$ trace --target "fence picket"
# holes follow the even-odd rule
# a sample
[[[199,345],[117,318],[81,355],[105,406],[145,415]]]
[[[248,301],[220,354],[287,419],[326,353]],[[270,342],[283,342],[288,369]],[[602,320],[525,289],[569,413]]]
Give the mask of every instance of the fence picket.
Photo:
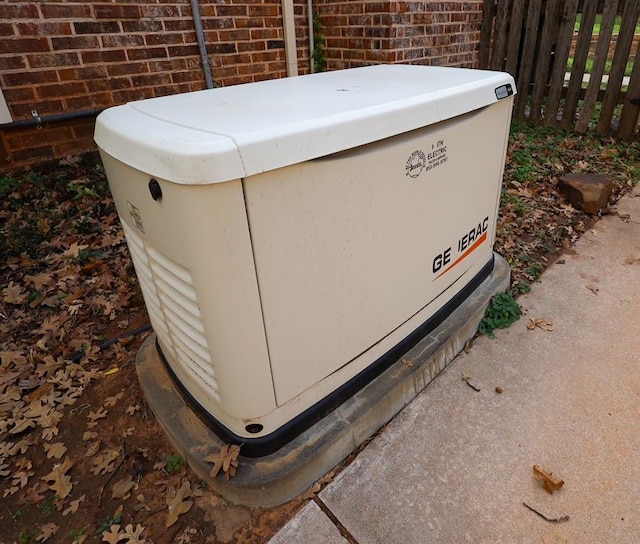
[[[509,19],[509,9],[512,1],[504,0],[498,3],[495,27],[495,37],[491,63],[491,70],[504,70],[504,61],[506,53],[507,35],[507,31]]]
[[[523,30],[523,18],[525,11],[527,0],[514,0],[511,19],[509,27],[509,34],[506,55],[505,71],[515,77],[518,65],[520,49],[520,41]]]
[[[632,43],[636,25],[640,11],[640,3],[627,1],[624,7],[621,26],[618,37],[615,51],[603,101],[597,128],[597,132],[602,135],[608,135],[611,131],[611,123],[615,108],[618,102],[624,77],[624,74]]]
[[[530,119],[535,122],[540,121],[542,115],[543,103],[547,90],[550,67],[552,60],[554,40],[557,36],[559,16],[557,12],[559,4],[559,0],[547,0],[542,31],[542,36],[539,43],[535,75],[534,85],[531,103]]]
[[[597,10],[597,2],[587,2],[584,7],[582,14],[579,32],[574,55],[574,59],[568,89],[565,98],[565,106],[561,126],[566,129],[570,129],[574,127],[575,119],[581,92],[585,71]]]
[[[525,35],[521,58],[522,59],[517,81],[517,87],[519,91],[515,103],[515,113],[516,117],[523,118],[526,105],[529,93],[529,86],[533,69],[539,22],[541,8],[543,0],[530,0],[525,30]]]
[[[547,126],[552,126],[558,123],[558,114],[563,88],[564,90],[564,81],[571,43],[578,5],[578,0],[566,0],[562,14],[554,58],[554,63],[551,75],[547,103],[545,110],[544,124]]]
[[[483,19],[480,32],[479,63],[480,68],[486,68],[490,66],[490,52],[493,33],[492,33],[494,18],[494,13],[495,5],[494,0],[484,0],[483,9]]]
[[[619,130],[618,135],[624,139],[629,139],[633,136],[639,122],[640,108],[640,44],[635,54],[634,66],[631,75],[620,119]]]
[[[582,133],[586,132],[594,110],[600,88],[608,54],[608,51],[617,12],[618,0],[610,0],[605,3],[605,7],[600,28],[600,32],[596,48],[594,63],[586,94],[579,112],[579,116],[575,128],[576,131]]]

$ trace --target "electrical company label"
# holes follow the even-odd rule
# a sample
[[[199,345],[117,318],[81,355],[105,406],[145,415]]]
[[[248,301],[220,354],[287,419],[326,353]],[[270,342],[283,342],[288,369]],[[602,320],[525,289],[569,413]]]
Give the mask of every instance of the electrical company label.
[[[444,140],[439,140],[431,144],[431,150],[426,152],[422,150],[415,150],[407,159],[405,168],[407,177],[416,178],[424,172],[427,172],[443,164],[448,161],[447,152],[447,146]]]

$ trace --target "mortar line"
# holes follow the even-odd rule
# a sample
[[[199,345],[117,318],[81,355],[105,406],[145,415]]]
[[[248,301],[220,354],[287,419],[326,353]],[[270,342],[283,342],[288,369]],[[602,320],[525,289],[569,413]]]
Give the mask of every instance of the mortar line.
[[[316,495],[313,499],[318,506],[336,527],[339,531],[342,536],[346,539],[349,544],[359,544],[355,538],[350,532],[340,521],[324,502]]]

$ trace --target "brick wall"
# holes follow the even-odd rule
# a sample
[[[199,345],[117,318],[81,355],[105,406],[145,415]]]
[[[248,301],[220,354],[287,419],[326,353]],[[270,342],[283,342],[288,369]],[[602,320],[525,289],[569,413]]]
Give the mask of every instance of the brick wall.
[[[189,0],[55,0],[26,1],[0,2],[0,85],[14,121],[30,119],[34,109],[41,118],[67,112],[84,112],[138,99],[204,89],[205,84]],[[338,69],[374,63],[398,62],[466,66],[475,66],[483,1],[455,2],[349,0],[312,0],[323,24],[327,47],[328,69]],[[199,0],[205,36],[214,81],[217,87],[286,76],[281,0]],[[93,116],[81,119],[45,124],[42,128],[0,129],[0,171],[18,168],[43,159],[74,154],[93,148]],[[309,73],[309,61],[307,0],[294,0],[299,74]]]
[[[189,0],[93,1],[89,0],[13,1],[0,4],[0,85],[14,121],[31,118],[34,109],[40,117],[107,107],[137,99],[204,89],[205,83]],[[215,85],[224,86],[286,76],[286,68],[280,0],[200,0],[201,15]],[[8,170],[46,158],[65,156],[93,148],[93,116],[79,120],[46,124],[41,128],[0,130],[0,170]],[[295,0],[296,23],[301,74],[309,71],[306,0]]]
[[[483,6],[482,0],[454,2],[354,0],[349,1],[325,0],[314,0],[314,6],[318,10],[327,40],[328,69],[341,69],[375,63],[405,63],[471,67],[477,67],[478,59],[477,55]]]

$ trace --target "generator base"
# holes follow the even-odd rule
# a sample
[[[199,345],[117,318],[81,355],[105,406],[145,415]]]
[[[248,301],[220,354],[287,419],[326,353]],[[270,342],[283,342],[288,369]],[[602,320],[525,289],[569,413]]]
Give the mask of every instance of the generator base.
[[[225,444],[199,417],[184,399],[166,368],[157,350],[154,335],[146,340],[136,355],[136,367],[141,387],[151,408],[176,449],[186,460],[192,470],[219,494],[232,503],[264,507],[276,506],[296,497],[339,463],[397,414],[448,365],[474,335],[492,296],[509,288],[510,268],[502,257],[496,255],[493,271],[467,299],[442,323],[390,367],[343,404],[274,453],[260,458],[240,457],[237,474],[228,481],[221,473],[217,478],[210,477],[211,465],[203,459],[217,451]]]

